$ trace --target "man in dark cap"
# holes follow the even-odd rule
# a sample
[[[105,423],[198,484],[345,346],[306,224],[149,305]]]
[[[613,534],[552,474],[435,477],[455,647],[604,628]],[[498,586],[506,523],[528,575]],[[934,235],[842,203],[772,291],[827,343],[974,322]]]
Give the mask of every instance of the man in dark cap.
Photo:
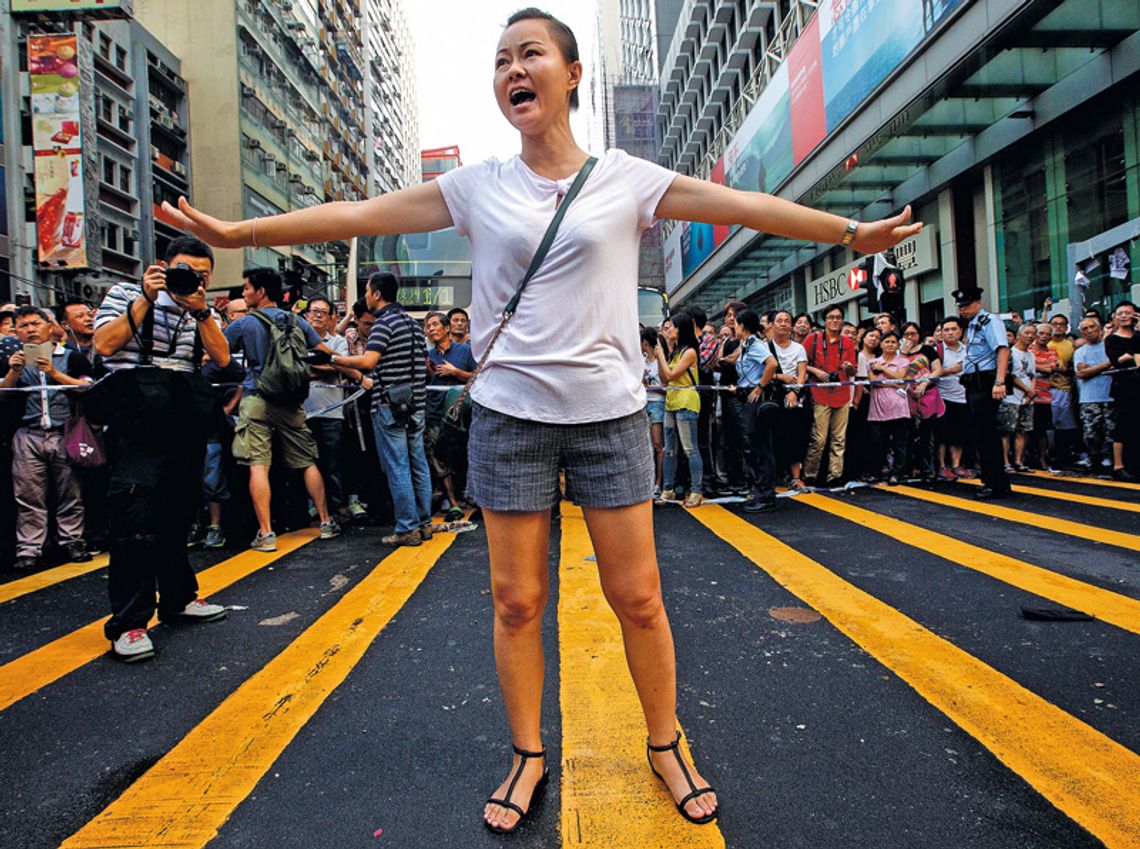
[[[999,405],[1006,395],[1006,379],[1010,358],[1010,353],[1004,323],[981,308],[981,288],[969,288],[952,292],[961,319],[967,323],[965,359],[963,363],[961,383],[965,387],[974,443],[979,456],[984,487],[974,494],[979,499],[1007,498],[1010,494],[1010,484],[1004,470],[1004,461],[996,418]]]

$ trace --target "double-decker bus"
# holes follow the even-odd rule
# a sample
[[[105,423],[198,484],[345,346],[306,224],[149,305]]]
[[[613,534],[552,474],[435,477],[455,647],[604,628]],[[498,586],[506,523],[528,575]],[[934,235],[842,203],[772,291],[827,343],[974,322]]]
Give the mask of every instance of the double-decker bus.
[[[433,232],[360,238],[358,242],[357,279],[362,281],[375,271],[388,271],[400,278],[399,303],[418,317],[435,310],[446,312],[455,307],[470,310],[472,291],[470,248],[468,240],[458,234],[453,227]],[[667,298],[661,290],[647,287],[638,287],[639,322],[646,326],[657,328],[669,314]]]

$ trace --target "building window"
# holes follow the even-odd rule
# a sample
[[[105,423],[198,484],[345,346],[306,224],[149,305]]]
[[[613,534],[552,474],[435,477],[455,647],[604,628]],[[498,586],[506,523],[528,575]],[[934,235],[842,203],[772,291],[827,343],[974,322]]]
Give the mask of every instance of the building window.
[[[120,166],[119,171],[119,188],[128,194],[132,194],[132,183],[133,173],[132,169],[126,166]]]
[[[116,164],[114,160],[104,157],[102,165],[103,180],[106,184],[114,186],[115,182]]]

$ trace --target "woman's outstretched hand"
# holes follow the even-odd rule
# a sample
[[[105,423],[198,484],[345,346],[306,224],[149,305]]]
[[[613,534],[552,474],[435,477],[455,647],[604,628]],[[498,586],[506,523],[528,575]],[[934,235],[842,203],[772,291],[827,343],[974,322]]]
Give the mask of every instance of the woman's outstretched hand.
[[[180,197],[176,208],[165,200],[161,205],[161,219],[171,226],[192,234],[214,247],[225,248],[238,248],[249,244],[249,227],[243,222],[229,222],[212,217],[192,207],[184,197]]]
[[[903,240],[919,232],[923,227],[922,223],[907,224],[911,217],[911,208],[909,204],[901,213],[895,216],[877,221],[860,223],[851,247],[860,253],[873,254],[894,246]]]

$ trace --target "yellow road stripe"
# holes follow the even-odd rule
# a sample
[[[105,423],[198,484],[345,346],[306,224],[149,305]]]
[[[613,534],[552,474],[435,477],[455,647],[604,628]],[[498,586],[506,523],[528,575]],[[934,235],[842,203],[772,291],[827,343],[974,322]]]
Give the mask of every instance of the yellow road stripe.
[[[839,630],[914,688],[921,696],[977,740],[1053,804],[1112,849],[1136,849],[1140,844],[1140,781],[1140,757],[862,590],[858,589],[814,561],[721,507],[713,505],[690,512],[693,516],[799,598],[822,614]]]
[[[379,633],[408,600],[443,553],[453,544],[455,534],[442,534],[416,548],[399,547],[268,664],[249,679],[99,815],[62,844],[60,849],[106,849],[128,847],[200,849],[217,835],[218,830],[332,692],[344,681]]]
[[[620,625],[601,593],[596,564],[585,560],[594,554],[580,509],[564,501],[559,579],[558,625],[560,648],[560,699],[562,714],[562,844],[566,847],[597,847],[601,849],[638,849],[703,847],[722,849],[724,840],[715,824],[696,827],[682,820],[665,786],[652,775],[646,759],[644,718],[625,660]]]
[[[799,497],[796,501],[889,536],[903,543],[926,551],[948,561],[987,575],[1010,585],[1058,603],[1087,613],[1123,629],[1140,634],[1140,601],[1083,582],[1043,568],[897,519],[860,508],[840,499],[813,494]]]
[[[1108,480],[1097,478],[1062,475],[1053,475],[1037,471],[1028,471],[1015,474],[1035,477],[1063,482],[1070,482],[1130,490],[1135,491],[1140,491],[1140,483],[1131,483],[1122,481]]]
[[[943,495],[929,491],[902,485],[879,490],[917,499],[942,506],[978,513],[1012,522],[1027,524],[1046,530],[1134,550],[1140,547],[1140,536],[1058,518],[1052,516],[1002,506],[992,501],[977,501]]]
[[[108,651],[109,644],[103,633],[103,626],[109,617],[105,617],[55,640],[0,667],[0,711],[45,686],[72,672]],[[319,532],[314,528],[282,535],[278,539],[278,551],[273,553],[246,551],[205,570],[197,575],[200,596],[204,598],[229,586],[315,539]]]
[[[1133,503],[1078,494],[1057,490],[1046,489],[1038,487],[1012,485],[1011,489],[1017,493],[1049,498],[1074,503],[1140,513],[1140,503]],[[979,480],[960,480],[961,483],[980,487],[983,483]]]
[[[23,595],[31,593],[76,577],[91,573],[107,566],[109,555],[103,554],[94,557],[89,563],[68,563],[14,580],[0,585],[0,603],[4,603]]]

